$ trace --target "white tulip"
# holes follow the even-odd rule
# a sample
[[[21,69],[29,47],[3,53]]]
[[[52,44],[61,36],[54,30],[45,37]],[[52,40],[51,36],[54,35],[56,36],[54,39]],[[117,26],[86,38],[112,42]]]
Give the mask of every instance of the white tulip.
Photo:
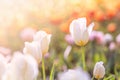
[[[41,47],[39,43],[40,42],[34,41],[33,42],[29,43],[31,42],[25,42],[25,46],[23,50],[23,53],[26,54],[30,54],[36,59],[38,63],[41,61],[42,57]]]
[[[7,64],[6,60],[3,55],[0,54],[0,80],[1,80],[4,73],[5,73]]]
[[[103,62],[101,61],[99,62],[98,62],[95,64],[93,74],[95,78],[99,79],[104,77],[105,73],[105,69],[103,65]]]
[[[87,28],[86,25],[86,18],[79,18],[74,20],[73,20],[70,25],[70,32],[74,40],[77,45],[82,46],[86,45],[89,39],[89,37],[91,33],[94,26],[94,23],[91,23]]]
[[[41,46],[41,50],[43,54],[47,53],[49,48],[49,44],[51,39],[51,34],[48,34],[44,31],[41,31],[37,32],[34,36],[34,41],[38,41],[39,42]]]
[[[38,65],[35,59],[30,55],[24,55],[19,53],[15,53],[15,54],[11,62],[11,64],[10,68],[13,74],[11,75],[14,75],[15,80],[33,80],[37,77],[38,73]]]
[[[3,75],[1,80],[16,80],[16,76],[13,72],[11,67],[11,63],[8,63],[6,69],[5,73]]]
[[[90,80],[90,77],[88,73],[83,71],[81,68],[77,68],[79,69],[71,69],[65,72],[61,73],[59,73],[58,78],[58,80]]]

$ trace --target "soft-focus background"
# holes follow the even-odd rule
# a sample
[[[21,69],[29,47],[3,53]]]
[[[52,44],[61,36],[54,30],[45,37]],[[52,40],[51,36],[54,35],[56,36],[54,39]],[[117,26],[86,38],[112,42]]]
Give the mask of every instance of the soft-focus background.
[[[88,25],[92,22],[96,23],[95,24],[94,30],[97,31],[93,33],[93,34],[90,38],[89,42],[86,46],[86,60],[88,71],[92,76],[92,72],[94,64],[98,61],[103,61],[106,68],[106,72],[107,72],[106,76],[113,74],[115,75],[116,79],[120,79],[120,34],[119,36],[120,30],[120,0],[0,0],[0,52],[4,54],[7,58],[9,61],[10,57],[6,55],[10,55],[15,51],[22,51],[24,44],[25,41],[32,41],[33,36],[37,30],[43,30],[47,32],[48,33],[52,34],[52,39],[50,45],[49,53],[45,55],[46,60],[49,60],[46,62],[46,71],[48,76],[53,62],[56,62],[57,66],[56,67],[56,73],[57,73],[64,70],[68,68],[73,68],[78,65],[82,65],[80,61],[78,61],[80,57],[80,47],[76,46],[73,41],[70,35],[69,34],[69,25],[73,19],[75,19],[81,17],[86,17],[87,19],[87,23]],[[72,46],[72,49],[69,55],[66,60],[62,59],[65,57],[64,54],[65,50],[68,45]],[[49,64],[48,66],[47,64],[48,62]],[[55,77],[57,76],[56,74]]]

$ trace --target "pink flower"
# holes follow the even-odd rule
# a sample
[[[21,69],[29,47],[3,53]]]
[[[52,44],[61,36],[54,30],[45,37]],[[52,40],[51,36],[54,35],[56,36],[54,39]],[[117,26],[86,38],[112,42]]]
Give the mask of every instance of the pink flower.
[[[99,44],[104,44],[104,33],[100,31],[93,31],[91,35],[90,36],[90,41],[94,41]]]
[[[104,42],[105,44],[111,42],[113,39],[112,35],[108,33],[104,35]]]
[[[113,42],[111,42],[109,46],[109,48],[111,51],[115,50],[116,46],[117,45]]]
[[[65,40],[69,43],[67,44],[72,44],[70,45],[74,44],[74,41],[71,35],[67,34],[66,36],[65,34]]]
[[[33,40],[33,36],[36,32],[36,30],[32,28],[26,28],[22,30],[20,34],[21,39],[24,41],[32,41]]]

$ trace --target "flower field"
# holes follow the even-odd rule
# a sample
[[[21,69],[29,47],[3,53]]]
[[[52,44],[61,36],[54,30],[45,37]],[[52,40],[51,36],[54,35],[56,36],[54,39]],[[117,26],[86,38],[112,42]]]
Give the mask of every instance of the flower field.
[[[120,22],[120,0],[10,0],[0,0],[0,58],[0,80],[120,80]]]

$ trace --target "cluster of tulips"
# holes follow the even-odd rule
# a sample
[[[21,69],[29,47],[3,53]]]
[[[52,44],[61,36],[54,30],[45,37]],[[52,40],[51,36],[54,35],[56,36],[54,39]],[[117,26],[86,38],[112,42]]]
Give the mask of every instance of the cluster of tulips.
[[[81,63],[82,61],[82,66],[75,66],[75,68],[73,69],[68,69],[62,72],[59,72],[57,75],[57,77],[54,77],[55,71],[55,66],[60,63],[55,64],[53,61],[53,66],[51,69],[50,75],[48,76],[46,77],[46,70],[45,72],[46,67],[44,63],[44,58],[47,52],[48,52],[49,46],[51,39],[51,34],[49,34],[44,31],[39,31],[34,35],[33,40],[32,42],[25,42],[25,46],[23,50],[23,52],[18,52],[20,51],[14,52],[14,54],[11,60],[12,61],[7,62],[3,56],[4,55],[0,55],[0,80],[47,80],[47,78],[48,77],[49,80],[92,80],[90,79],[94,80],[95,78],[99,80],[103,78],[104,78],[105,72],[105,68],[103,65],[103,61],[97,62],[94,67],[93,71],[93,75],[92,79],[91,77],[87,71],[86,63],[85,58],[84,46],[87,44],[92,31],[94,26],[94,23],[91,23],[87,28],[86,25],[86,18],[80,18],[73,20],[70,25],[70,32],[73,39],[76,45],[80,46],[81,52],[82,52],[82,56]],[[38,78],[38,76],[40,73],[41,71],[42,73],[42,77],[40,78]],[[105,78],[105,80],[109,80],[109,76],[108,78]],[[42,68],[42,70],[39,69],[40,65]],[[66,58],[67,60],[67,55]]]

